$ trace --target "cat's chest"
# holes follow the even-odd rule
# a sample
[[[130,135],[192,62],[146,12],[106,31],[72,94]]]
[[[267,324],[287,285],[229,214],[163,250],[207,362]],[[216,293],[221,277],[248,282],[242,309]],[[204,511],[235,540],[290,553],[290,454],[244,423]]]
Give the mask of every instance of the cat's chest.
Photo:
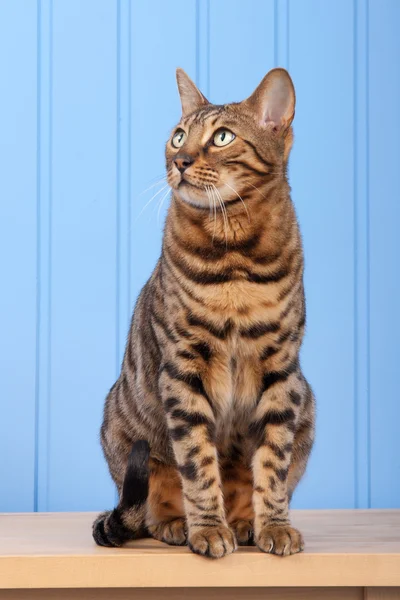
[[[270,282],[266,285],[241,279],[218,286],[205,286],[196,291],[203,310],[206,306],[204,315],[208,318],[218,327],[224,328],[228,327],[232,334],[230,341],[231,346],[238,347],[241,341],[239,333],[242,329],[250,328],[258,323],[275,322],[279,320],[283,305],[281,299],[282,285],[278,282]]]
[[[205,374],[205,381],[206,387],[219,416],[223,420],[235,413],[251,413],[257,401],[262,377],[262,367],[260,361],[258,345],[253,340],[244,338],[240,333],[239,327],[234,327],[224,343],[216,345],[213,350],[213,355]]]
[[[208,374],[208,382],[210,386],[210,397],[216,409],[217,438],[220,449],[228,448],[237,434],[246,432],[251,421],[256,406],[262,379],[261,369],[259,365],[259,359],[256,351],[252,352],[252,345],[248,344],[243,349],[240,339],[231,344],[227,344],[225,350],[216,355]]]

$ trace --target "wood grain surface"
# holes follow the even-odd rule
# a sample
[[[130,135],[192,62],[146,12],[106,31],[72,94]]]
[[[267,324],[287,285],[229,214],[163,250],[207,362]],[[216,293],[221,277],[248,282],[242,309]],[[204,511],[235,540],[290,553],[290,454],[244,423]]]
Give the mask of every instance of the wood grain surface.
[[[6,514],[0,515],[0,589],[116,588],[202,588],[351,587],[387,587],[400,586],[400,510],[386,510],[350,511],[293,511],[293,521],[304,533],[306,548],[305,553],[285,558],[263,554],[255,548],[241,548],[234,555],[215,561],[193,555],[186,547],[170,547],[150,539],[137,541],[122,549],[111,549],[96,547],[91,536],[92,513],[60,513]],[[214,593],[223,599],[222,591]],[[210,589],[207,598],[214,598]],[[101,600],[102,596],[96,593],[96,600]],[[382,600],[393,596],[381,595]]]

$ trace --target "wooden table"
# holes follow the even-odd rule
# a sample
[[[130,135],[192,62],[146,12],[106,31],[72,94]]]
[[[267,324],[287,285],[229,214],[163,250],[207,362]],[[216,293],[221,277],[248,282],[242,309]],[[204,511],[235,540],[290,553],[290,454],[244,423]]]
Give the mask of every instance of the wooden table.
[[[84,599],[103,600],[107,599],[124,600],[183,599],[231,600],[243,598],[250,600],[300,599],[389,600],[400,599],[400,510],[361,511],[293,511],[293,523],[303,531],[307,550],[300,555],[284,558],[263,554],[255,548],[241,548],[234,555],[215,561],[194,555],[186,548],[170,547],[152,540],[140,540],[123,549],[98,548],[91,539],[91,523],[95,514],[78,513],[0,514],[0,600],[23,599],[49,600]]]

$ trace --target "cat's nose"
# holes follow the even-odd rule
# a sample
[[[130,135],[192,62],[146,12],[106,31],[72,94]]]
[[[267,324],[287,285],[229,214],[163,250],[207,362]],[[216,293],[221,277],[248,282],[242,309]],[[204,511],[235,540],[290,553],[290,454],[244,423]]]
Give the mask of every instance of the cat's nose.
[[[193,158],[189,155],[185,153],[180,153],[175,157],[174,162],[175,165],[180,172],[181,174],[194,162]]]

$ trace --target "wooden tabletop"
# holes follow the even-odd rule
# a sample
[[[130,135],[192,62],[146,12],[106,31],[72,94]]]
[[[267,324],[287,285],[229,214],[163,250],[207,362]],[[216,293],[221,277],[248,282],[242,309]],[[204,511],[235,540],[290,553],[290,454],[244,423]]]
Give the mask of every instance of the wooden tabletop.
[[[197,587],[350,586],[400,586],[400,510],[351,510],[347,511],[293,511],[293,522],[304,534],[307,550],[301,554],[284,558],[263,554],[255,548],[241,548],[234,554],[220,560],[212,560],[193,555],[187,548],[171,547],[149,539],[137,541],[122,549],[110,549],[97,547],[91,538],[91,524],[95,515],[91,513],[62,513],[6,514],[0,515],[0,589],[11,588]]]

